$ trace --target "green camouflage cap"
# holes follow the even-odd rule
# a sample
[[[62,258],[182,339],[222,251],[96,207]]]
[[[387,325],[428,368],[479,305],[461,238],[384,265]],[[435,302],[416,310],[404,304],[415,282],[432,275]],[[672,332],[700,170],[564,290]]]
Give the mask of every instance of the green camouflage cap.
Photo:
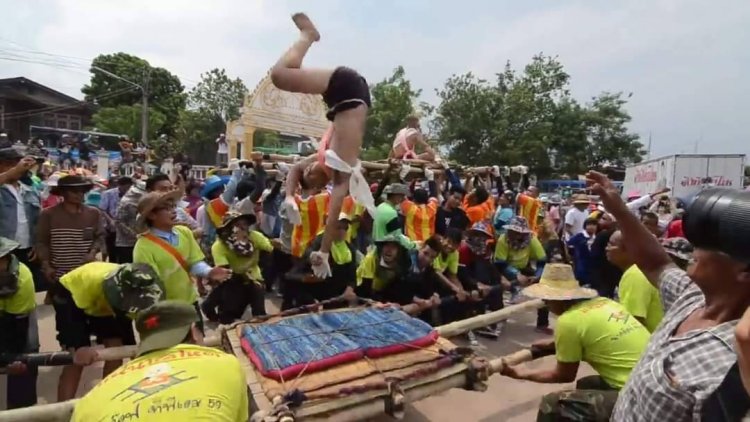
[[[141,263],[137,264],[124,264],[120,266],[106,277],[103,284],[104,294],[113,310],[125,313],[132,317],[136,313],[153,305],[159,301],[164,300],[166,296],[164,284],[150,265]]]
[[[20,246],[20,244],[14,240],[3,237],[0,237],[0,258],[5,256],[9,254]]]
[[[167,300],[159,302],[137,314],[135,324],[141,340],[137,351],[139,356],[152,351],[169,348],[181,343],[188,334],[192,325],[198,321],[198,315],[196,309],[191,305],[182,301]]]

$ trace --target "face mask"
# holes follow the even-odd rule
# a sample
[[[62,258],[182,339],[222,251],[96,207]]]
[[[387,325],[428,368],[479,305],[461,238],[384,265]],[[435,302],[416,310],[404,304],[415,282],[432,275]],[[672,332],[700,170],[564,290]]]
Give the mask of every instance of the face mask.
[[[524,235],[524,236],[512,239],[509,236],[508,243],[510,249],[516,250],[520,250],[526,248],[530,244],[531,236],[529,235]]]

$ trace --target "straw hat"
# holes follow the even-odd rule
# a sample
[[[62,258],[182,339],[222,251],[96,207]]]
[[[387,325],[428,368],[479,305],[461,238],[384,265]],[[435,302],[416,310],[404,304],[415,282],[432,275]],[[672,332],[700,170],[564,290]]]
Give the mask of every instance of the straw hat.
[[[148,226],[145,217],[155,209],[170,201],[175,203],[180,200],[183,192],[179,189],[175,189],[167,192],[151,192],[144,195],[138,200],[138,216],[135,224],[135,228],[138,233],[142,233],[148,230]]]
[[[599,296],[596,290],[581,287],[578,281],[575,279],[572,267],[567,264],[547,264],[545,267],[539,283],[534,284],[523,289],[522,294],[529,297],[554,301],[562,301],[593,298]]]
[[[587,195],[583,194],[577,194],[572,196],[572,204],[590,204],[591,202],[590,198]]]

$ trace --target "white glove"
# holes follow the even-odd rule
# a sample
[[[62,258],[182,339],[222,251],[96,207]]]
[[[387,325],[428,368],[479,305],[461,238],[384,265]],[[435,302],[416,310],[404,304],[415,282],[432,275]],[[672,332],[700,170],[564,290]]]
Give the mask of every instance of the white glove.
[[[434,181],[434,171],[426,167],[424,169],[424,174],[427,180],[430,181]]]
[[[288,164],[281,162],[280,162],[276,164],[276,165],[279,171],[285,175],[287,175],[289,172],[290,168]]]
[[[400,179],[404,180],[408,175],[411,169],[411,167],[410,165],[406,163],[402,163],[401,169],[399,175]]]
[[[495,177],[499,177],[500,175],[500,167],[497,165],[493,165],[495,166],[492,166],[491,174]]]
[[[510,176],[510,168],[506,166],[503,166],[501,169],[503,176]]]
[[[232,171],[239,169],[239,165],[240,161],[239,159],[233,158],[234,159],[230,159],[228,163],[228,169]]]
[[[333,275],[329,263],[329,253],[319,252],[321,251],[315,251],[317,252],[312,252],[310,257],[312,265],[312,269],[315,276],[320,279],[325,279]],[[317,264],[313,263],[317,261]]]
[[[449,169],[449,164],[444,160],[440,157],[439,156],[435,158],[435,162],[447,170]]]
[[[517,166],[511,167],[511,170],[516,173],[522,174],[527,174],[528,172],[528,168],[527,166],[519,165]]]
[[[287,196],[282,204],[282,208],[283,208],[286,214],[288,220],[290,224],[295,225],[299,225],[302,223],[298,205],[297,204],[295,198],[291,196]]]

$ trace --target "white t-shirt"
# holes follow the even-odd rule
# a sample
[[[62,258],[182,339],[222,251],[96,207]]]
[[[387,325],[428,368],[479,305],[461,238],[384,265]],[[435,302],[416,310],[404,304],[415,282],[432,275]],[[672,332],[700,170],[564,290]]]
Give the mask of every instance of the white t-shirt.
[[[19,249],[25,249],[32,246],[29,231],[29,225],[25,209],[23,202],[22,193],[18,191],[14,185],[10,184],[6,184],[5,186],[13,195],[16,201],[17,207],[17,226],[15,239],[13,239],[19,243]]]
[[[584,224],[586,220],[589,216],[589,211],[587,210],[582,211],[577,208],[573,207],[566,213],[565,218],[565,224],[566,226],[570,225],[572,227],[570,232],[570,236],[575,235],[584,231]]]
[[[227,154],[228,152],[227,144],[226,139],[218,138],[217,138],[216,142],[218,146],[218,150],[217,151],[218,154]]]

